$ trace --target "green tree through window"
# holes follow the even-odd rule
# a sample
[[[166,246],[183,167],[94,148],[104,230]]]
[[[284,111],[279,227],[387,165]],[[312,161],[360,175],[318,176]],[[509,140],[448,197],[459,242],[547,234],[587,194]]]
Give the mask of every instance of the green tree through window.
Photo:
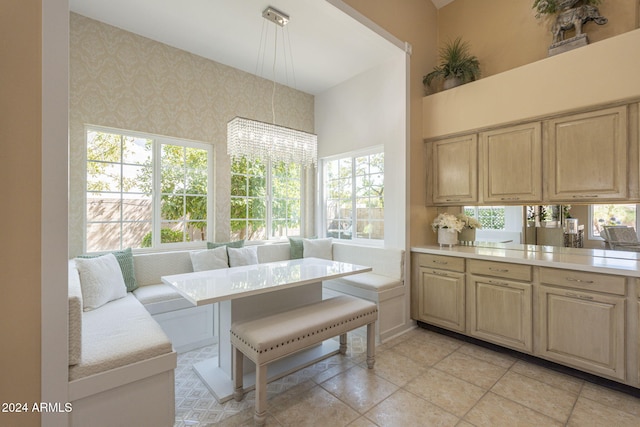
[[[154,228],[160,237],[158,244],[206,240],[207,226],[209,159],[212,147],[201,144],[147,136],[95,128],[87,129],[87,209],[86,250],[91,252],[124,248],[152,247],[153,243]]]

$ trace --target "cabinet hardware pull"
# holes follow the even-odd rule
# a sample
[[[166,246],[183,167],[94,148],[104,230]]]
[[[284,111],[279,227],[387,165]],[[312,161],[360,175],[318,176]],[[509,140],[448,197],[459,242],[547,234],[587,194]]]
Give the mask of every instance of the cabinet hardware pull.
[[[567,296],[585,300],[593,300],[594,298],[595,297],[568,292],[565,295]]]
[[[596,198],[600,196],[597,194],[584,194],[582,195],[573,195],[572,198]]]
[[[433,263],[443,265],[447,265],[448,263],[448,261],[445,261],[433,260]]]
[[[520,198],[518,197],[502,197],[501,200],[504,201],[513,201],[520,200]]]
[[[584,280],[568,277],[566,277],[566,279],[567,281],[581,283],[592,284],[595,282],[592,280]]]
[[[447,202],[458,202],[461,200],[459,199],[446,199]]]
[[[505,273],[510,271],[507,269],[501,269],[490,267],[489,270],[492,271],[497,272],[501,272]]]
[[[491,284],[504,287],[509,287],[509,284],[504,282],[495,281],[491,280],[489,280],[488,283]]]
[[[433,274],[441,276],[448,277],[448,274],[446,273],[436,271],[432,271]]]

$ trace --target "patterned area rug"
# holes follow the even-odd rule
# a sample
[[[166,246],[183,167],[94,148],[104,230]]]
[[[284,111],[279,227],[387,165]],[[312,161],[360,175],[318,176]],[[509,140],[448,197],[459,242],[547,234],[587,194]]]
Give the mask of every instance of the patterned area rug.
[[[248,408],[253,408],[255,402],[254,391],[248,393],[240,403],[232,399],[223,404],[219,404],[192,368],[193,364],[217,355],[217,345],[213,345],[179,354],[175,375],[176,421],[173,427],[187,427],[194,426],[203,427],[215,424]],[[267,387],[268,398],[281,393],[318,375],[344,362],[340,357],[334,356],[329,358],[270,383]],[[347,356],[352,360],[366,354],[366,327],[348,334],[348,351]]]

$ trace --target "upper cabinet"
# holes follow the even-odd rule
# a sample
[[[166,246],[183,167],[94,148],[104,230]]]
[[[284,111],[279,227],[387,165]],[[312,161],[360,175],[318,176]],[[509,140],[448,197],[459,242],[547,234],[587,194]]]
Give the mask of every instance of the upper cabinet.
[[[432,168],[432,199],[435,204],[453,205],[469,203],[477,203],[477,133],[433,142],[431,144]]]
[[[546,154],[545,171],[547,190],[545,199],[549,201],[575,201],[624,200],[628,197],[627,166],[628,151],[627,140],[627,107],[623,106],[551,119],[546,122],[546,134],[544,150]]]
[[[493,130],[480,133],[480,171],[481,199],[482,203],[504,204],[526,202],[540,202],[542,198],[542,159],[541,126],[540,122],[526,124]]]

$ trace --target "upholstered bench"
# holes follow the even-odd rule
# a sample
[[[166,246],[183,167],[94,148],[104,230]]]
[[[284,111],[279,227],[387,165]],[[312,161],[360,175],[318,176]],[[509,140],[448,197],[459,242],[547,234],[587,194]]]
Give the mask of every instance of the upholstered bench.
[[[375,352],[375,325],[378,314],[377,304],[347,295],[328,299],[291,310],[248,321],[234,323],[231,327],[231,343],[234,349],[233,353],[235,400],[240,401],[243,396],[243,354],[256,364],[255,402],[255,414],[254,418],[256,425],[263,425],[266,418],[266,402],[267,364],[320,343],[325,340],[340,335],[340,353],[346,353],[347,332],[366,325],[367,329],[367,366],[373,369]]]

